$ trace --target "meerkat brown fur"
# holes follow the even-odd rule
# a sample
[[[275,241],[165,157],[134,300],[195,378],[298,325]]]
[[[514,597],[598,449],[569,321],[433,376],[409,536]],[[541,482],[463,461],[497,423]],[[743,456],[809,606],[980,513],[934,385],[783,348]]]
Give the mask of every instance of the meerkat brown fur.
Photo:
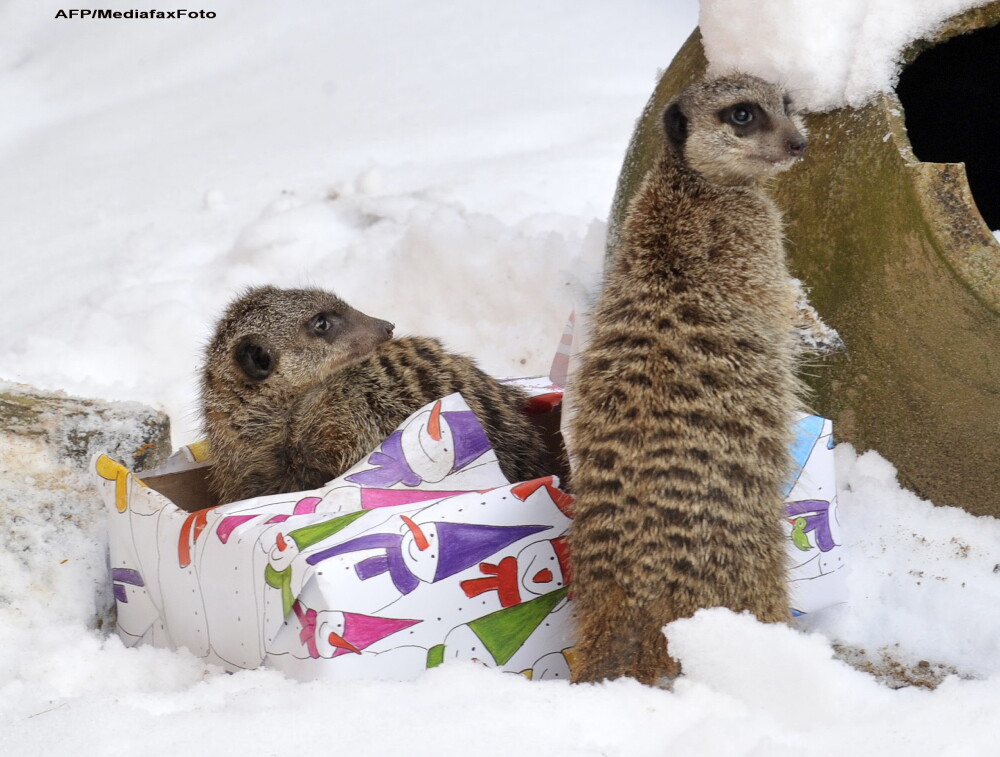
[[[574,380],[576,414],[572,422],[572,472],[576,504],[570,539],[578,633],[573,680],[585,682],[628,675],[648,684],[678,673],[661,628],[704,607],[721,606],[752,613],[763,622],[780,622],[790,618],[781,517],[782,488],[792,470],[789,449],[797,397],[791,330],[794,297],[785,264],[781,215],[760,186],[764,179],[792,165],[806,149],[803,129],[780,88],[754,77],[735,73],[695,84],[676,97],[664,111],[665,144],[629,206],[593,319],[591,340]]]
[[[228,306],[206,350],[201,395],[204,424],[214,462],[209,474],[209,487],[222,503],[267,494],[316,488],[347,470],[385,439],[406,418],[428,402],[459,391],[479,419],[497,455],[502,471],[513,482],[544,476],[542,439],[522,410],[527,400],[521,390],[501,384],[478,369],[469,358],[447,352],[437,340],[417,337],[391,339],[394,325],[359,312],[331,293],[318,289],[281,289],[269,286],[250,289]]]

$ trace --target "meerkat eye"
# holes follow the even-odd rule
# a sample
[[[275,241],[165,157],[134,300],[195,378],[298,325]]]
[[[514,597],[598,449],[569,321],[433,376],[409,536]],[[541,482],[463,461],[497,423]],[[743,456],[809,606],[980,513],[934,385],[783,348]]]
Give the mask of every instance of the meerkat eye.
[[[732,123],[738,126],[745,126],[753,120],[753,112],[748,106],[736,106],[732,111],[730,115],[730,119]]]
[[[324,313],[319,313],[310,320],[309,329],[311,333],[317,336],[322,336],[330,332],[333,327],[333,323],[330,317]]]
[[[308,331],[314,336],[330,338],[338,329],[342,322],[341,317],[334,313],[328,312],[322,312],[314,316],[307,324]]]

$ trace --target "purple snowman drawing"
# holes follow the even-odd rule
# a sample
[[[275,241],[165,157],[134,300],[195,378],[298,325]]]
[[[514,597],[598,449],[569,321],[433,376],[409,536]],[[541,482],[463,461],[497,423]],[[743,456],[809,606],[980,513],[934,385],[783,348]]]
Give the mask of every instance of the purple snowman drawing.
[[[443,411],[440,399],[428,410],[421,412],[404,427],[393,432],[369,458],[369,463],[377,467],[349,475],[345,480],[362,486],[387,488],[399,484],[412,487],[424,482],[436,483],[453,472],[461,469],[492,449],[477,417],[470,411]]]
[[[519,540],[550,528],[545,525],[501,526],[445,522],[431,522],[419,525],[406,515],[400,515],[403,526],[399,533],[376,533],[363,535],[314,553],[306,559],[309,564],[314,565],[336,556],[368,550],[380,550],[383,554],[367,557],[356,563],[354,567],[359,579],[364,581],[387,573],[396,589],[404,595],[413,591],[422,582],[433,583],[456,574],[481,562]]]

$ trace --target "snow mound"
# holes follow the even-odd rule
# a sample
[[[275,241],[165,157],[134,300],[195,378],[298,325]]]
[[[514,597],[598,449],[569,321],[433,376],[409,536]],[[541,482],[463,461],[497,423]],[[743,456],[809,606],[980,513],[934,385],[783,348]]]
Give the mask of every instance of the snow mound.
[[[867,557],[851,564],[849,576],[850,609],[841,608],[809,621],[820,623],[825,634],[877,661],[887,657],[904,666],[920,667],[922,662],[946,666],[963,675],[996,676],[1000,671],[1000,639],[995,632],[1000,625],[1000,569],[996,546],[1000,541],[1000,519],[973,516],[958,508],[937,506],[900,487],[893,465],[871,450],[858,457],[850,445],[842,444],[836,450],[838,493],[846,544]]]
[[[107,264],[101,279],[88,288],[67,287],[62,294],[63,307],[80,314],[71,320],[38,319],[32,328],[9,334],[10,368],[32,371],[35,382],[85,394],[101,390],[164,407],[171,419],[175,447],[199,439],[196,380],[201,349],[221,311],[240,289],[254,284],[329,288],[361,311],[396,323],[396,334],[442,335],[448,348],[474,357],[485,371],[502,377],[547,374],[560,335],[580,289],[601,269],[605,223],[557,213],[533,214],[511,223],[489,213],[471,211],[459,203],[425,191],[371,194],[378,181],[371,168],[325,192],[279,192],[244,224],[230,245],[176,245],[151,229],[137,233],[131,243],[157,249],[160,266],[150,271],[138,258]],[[202,214],[215,214],[219,196],[211,195]]]
[[[684,674],[674,685],[674,709],[685,704],[716,713],[711,724],[684,733],[671,744],[670,754],[691,755],[743,754],[748,755],[944,755],[960,741],[971,754],[988,754],[995,722],[985,703],[1000,696],[1000,678],[973,682],[948,679],[933,693],[917,688],[894,691],[880,686],[871,678],[834,658],[830,643],[820,634],[805,635],[782,625],[764,625],[749,617],[716,607],[665,627],[671,650],[681,661]]]
[[[861,107],[878,93],[892,90],[898,79],[901,53],[910,42],[932,35],[943,22],[962,11],[985,4],[987,0],[830,0],[821,3],[772,0],[750,3],[739,0],[701,0],[699,23],[711,72],[721,72],[734,69],[745,71],[769,80],[782,82],[792,93],[798,107],[810,111],[825,111],[844,106]]]

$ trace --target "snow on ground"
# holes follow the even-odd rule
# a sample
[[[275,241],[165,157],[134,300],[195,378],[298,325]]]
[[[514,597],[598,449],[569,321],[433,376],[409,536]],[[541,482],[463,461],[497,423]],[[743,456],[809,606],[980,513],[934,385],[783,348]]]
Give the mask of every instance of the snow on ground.
[[[397,333],[436,333],[498,375],[544,373],[570,310],[572,282],[600,265],[603,223],[630,130],[662,67],[696,22],[693,2],[681,13],[635,1],[613,9],[597,3],[519,1],[488,6],[433,0],[408,9],[388,0],[357,3],[215,2],[216,20],[108,20],[54,19],[58,3],[18,0],[0,9],[4,101],[18,104],[0,127],[0,161],[8,178],[0,218],[18,272],[0,282],[4,334],[0,339],[3,377],[85,394],[142,400],[164,406],[176,423],[175,443],[193,440],[194,370],[210,324],[237,289],[250,283],[313,284],[330,288],[361,309],[397,323]]]
[[[363,310],[396,321],[399,332],[437,334],[499,375],[545,372],[571,303],[598,270],[606,215],[623,150],[656,77],[696,23],[696,3],[558,1],[475,4],[452,1],[342,3],[214,0],[214,21],[57,21],[52,0],[15,0],[0,7],[0,167],[4,176],[0,221],[8,239],[0,288],[0,377],[96,396],[147,401],[171,413],[178,445],[197,436],[193,397],[198,353],[214,317],[237,289],[254,282],[329,286]],[[55,481],[5,472],[0,499],[0,754],[82,755],[281,754],[304,749],[335,753],[590,755],[993,755],[1000,710],[1000,523],[921,501],[896,485],[893,468],[876,454],[838,450],[842,526],[850,557],[851,603],[801,619],[795,629],[766,626],[720,609],[669,626],[668,637],[686,672],[670,692],[623,681],[574,687],[558,681],[533,682],[464,664],[444,666],[411,683],[298,684],[267,670],[225,676],[184,652],[125,648],[107,628],[110,607],[101,506],[81,476]],[[741,41],[768,41],[756,22],[784,14],[802,30],[840,29],[831,48],[811,30],[813,50],[828,50],[841,87],[889,4],[824,3],[822,23],[801,4],[768,1],[750,6],[717,0],[704,6],[702,19],[746,30]],[[909,15],[882,28],[891,47]],[[927,24],[931,5],[913,1]]]
[[[685,671],[670,692],[626,680],[576,687],[562,681],[535,682],[464,663],[447,664],[412,682],[297,683],[265,670],[227,675],[187,654],[148,648],[127,649],[107,630],[88,627],[97,618],[107,618],[107,600],[95,587],[105,548],[101,518],[90,518],[71,529],[61,519],[37,518],[23,510],[39,537],[29,561],[56,581],[14,588],[11,605],[0,607],[0,753],[127,755],[281,754],[318,748],[330,753],[589,755],[897,755],[994,755],[1000,694],[1000,658],[996,630],[1000,622],[999,523],[921,501],[895,484],[893,468],[874,452],[859,456],[844,444],[838,450],[841,519],[851,562],[851,603],[804,618],[796,629],[766,625],[718,608],[668,626],[668,638]],[[898,675],[887,682],[942,683],[933,691],[920,685],[894,690],[835,657],[833,642],[885,670],[890,659]],[[66,493],[61,509],[73,510],[73,494]]]

